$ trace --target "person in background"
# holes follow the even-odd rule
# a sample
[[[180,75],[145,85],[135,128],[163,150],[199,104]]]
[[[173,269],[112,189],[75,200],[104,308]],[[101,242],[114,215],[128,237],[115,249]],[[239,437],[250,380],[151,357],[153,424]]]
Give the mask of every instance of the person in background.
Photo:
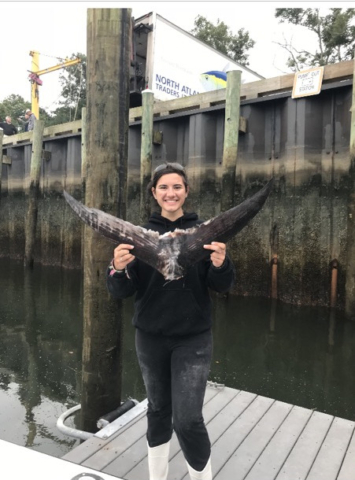
[[[18,119],[24,126],[24,131],[31,131],[34,129],[35,121],[37,120],[35,115],[34,114],[30,109],[27,109],[25,113],[25,117],[24,121],[20,116]]]
[[[10,136],[18,133],[17,130],[17,129],[11,122],[11,117],[6,115],[5,122],[0,122],[0,127],[4,132],[4,136]]]
[[[24,132],[27,132],[28,130],[28,125],[29,115],[25,113],[24,117],[18,117],[17,120],[22,124],[22,128]]]
[[[234,283],[234,267],[226,252],[225,243],[213,242],[203,247],[211,254],[190,268],[183,278],[169,282],[155,269],[134,256],[134,245],[120,244],[115,248],[113,258],[107,270],[107,288],[115,299],[123,299],[135,295],[135,311],[132,324],[136,327],[136,351],[148,398],[147,419],[148,423],[147,436],[149,480],[167,480],[170,442],[174,429],[184,455],[191,480],[212,480],[211,457],[211,444],[202,413],[203,404],[212,355],[212,325],[210,289],[222,293],[227,292]],[[184,169],[179,163],[166,163],[156,168],[148,188],[160,207],[160,213],[153,213],[144,228],[156,231],[161,235],[179,229],[188,229],[202,223],[196,213],[184,213],[183,206],[189,192],[188,179]]]

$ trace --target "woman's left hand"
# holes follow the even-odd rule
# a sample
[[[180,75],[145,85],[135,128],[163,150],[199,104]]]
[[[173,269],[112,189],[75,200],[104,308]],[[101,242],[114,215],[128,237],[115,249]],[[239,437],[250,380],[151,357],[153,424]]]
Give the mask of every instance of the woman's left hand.
[[[212,243],[208,245],[204,245],[204,248],[212,251],[211,256],[210,254],[211,261],[214,267],[218,268],[222,266],[225,260],[226,254],[226,246],[224,243],[214,242],[210,242]]]

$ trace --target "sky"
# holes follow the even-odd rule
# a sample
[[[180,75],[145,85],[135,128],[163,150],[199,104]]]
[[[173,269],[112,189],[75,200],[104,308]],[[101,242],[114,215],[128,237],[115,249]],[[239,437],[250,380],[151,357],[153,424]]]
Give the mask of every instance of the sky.
[[[336,6],[347,8],[354,6],[352,2],[269,2],[239,2],[235,1],[187,2],[137,2],[133,1],[97,2],[6,2],[0,1],[1,35],[3,40],[0,52],[0,102],[12,94],[18,94],[30,102],[30,84],[28,76],[31,65],[30,50],[40,52],[40,70],[59,64],[61,60],[78,52],[86,54],[86,25],[88,8],[132,8],[132,17],[136,18],[153,11],[190,33],[194,26],[194,20],[198,15],[202,15],[215,25],[218,19],[226,23],[232,32],[236,34],[239,29],[244,28],[256,43],[253,49],[249,51],[249,68],[267,78],[279,76],[290,72],[286,66],[287,53],[276,42],[283,42],[283,37],[292,40],[295,45],[302,47],[315,43],[314,35],[301,27],[293,27],[288,24],[281,24],[275,17],[275,9],[280,7],[297,8],[317,7],[324,8]],[[61,90],[59,79],[60,70],[40,76],[44,84],[40,88],[40,106],[51,112],[57,108]]]

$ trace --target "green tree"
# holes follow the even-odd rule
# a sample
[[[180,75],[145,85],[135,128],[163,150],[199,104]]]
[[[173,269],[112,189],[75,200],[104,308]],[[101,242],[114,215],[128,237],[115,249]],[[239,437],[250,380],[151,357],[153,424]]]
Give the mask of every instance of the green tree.
[[[59,79],[62,87],[61,96],[59,103],[63,107],[59,107],[54,113],[54,117],[58,116],[61,121],[57,123],[63,123],[76,120],[81,118],[81,109],[86,106],[86,55],[80,53],[70,55],[70,59],[80,58],[81,62],[80,63],[62,70]]]
[[[18,122],[17,118],[24,115],[26,109],[31,108],[31,105],[28,101],[27,103],[21,95],[11,94],[3,100],[0,104],[0,116],[3,121],[5,120],[5,117],[9,115],[12,119],[12,123],[16,126],[21,126],[21,123]]]
[[[237,35],[234,35],[227,25],[225,23],[218,20],[216,25],[208,21],[205,17],[198,15],[194,21],[194,28],[191,32],[195,37],[244,66],[249,65],[247,51],[254,47],[255,41],[250,38],[249,33],[242,28],[238,30]]]
[[[15,94],[11,94],[3,100],[0,104],[0,118],[5,121],[5,117],[9,115],[12,119],[12,123],[17,127],[21,127],[22,131],[23,124],[17,120],[19,116],[23,118],[25,113],[26,109],[31,109],[31,102],[25,101],[22,96]],[[47,113],[45,109],[40,108],[40,119],[44,121],[45,126],[48,126],[52,117]]]
[[[279,43],[280,46],[288,51],[289,55],[287,66],[294,71],[298,71],[309,66],[323,66],[329,64],[351,59],[354,57],[355,39],[355,27],[352,23],[355,15],[355,9],[351,8],[344,10],[340,8],[331,8],[327,15],[321,16],[319,7],[315,9],[309,8],[305,9],[297,8],[280,8],[276,10],[275,17],[279,19],[280,23],[288,23],[298,26],[304,27],[314,33],[317,41],[317,46],[315,51],[305,50],[306,49],[298,50],[289,42],[285,40],[285,43]]]
[[[12,119],[12,123],[17,127],[23,128],[23,124],[17,120],[19,116],[20,117],[24,118],[24,114],[27,109],[31,109],[31,102],[25,101],[22,96],[15,94],[11,94],[3,100],[0,104],[0,118],[5,121],[5,117],[9,115]],[[40,119],[43,120],[45,127],[57,123],[53,122],[53,117],[44,109],[40,107]]]
[[[67,107],[59,107],[51,113],[51,114],[46,122],[46,126],[58,125],[61,124],[66,123],[73,120],[73,111],[71,108]]]

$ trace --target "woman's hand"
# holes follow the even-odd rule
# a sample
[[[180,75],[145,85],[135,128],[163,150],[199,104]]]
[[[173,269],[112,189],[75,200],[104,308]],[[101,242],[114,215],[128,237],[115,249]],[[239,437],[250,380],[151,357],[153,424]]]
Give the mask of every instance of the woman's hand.
[[[116,270],[124,270],[127,264],[131,263],[135,258],[136,257],[129,252],[134,248],[132,245],[126,244],[119,244],[114,250],[114,252],[113,265]]]
[[[204,248],[212,251],[211,255],[210,256],[211,261],[214,267],[218,268],[222,266],[225,260],[226,254],[226,246],[224,243],[214,242],[210,242],[212,243],[208,245],[204,245]]]

